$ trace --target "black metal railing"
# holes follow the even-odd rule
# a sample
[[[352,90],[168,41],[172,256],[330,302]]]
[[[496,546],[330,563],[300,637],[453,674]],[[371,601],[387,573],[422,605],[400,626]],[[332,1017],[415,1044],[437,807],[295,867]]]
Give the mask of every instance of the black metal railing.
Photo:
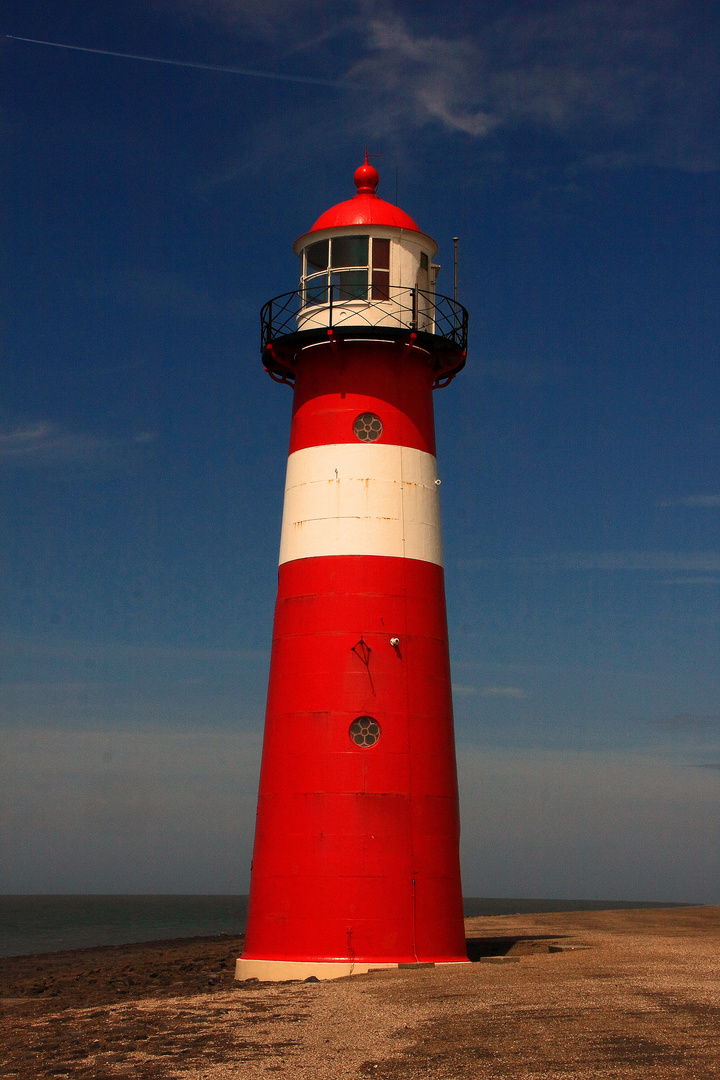
[[[438,347],[456,349],[461,352],[467,351],[468,317],[466,309],[451,298],[418,288],[390,287],[389,294],[379,299],[357,297],[336,284],[318,285],[314,283],[303,289],[276,296],[261,309],[262,349],[307,331],[322,330],[357,331],[362,334],[372,330],[404,330],[430,336]]]

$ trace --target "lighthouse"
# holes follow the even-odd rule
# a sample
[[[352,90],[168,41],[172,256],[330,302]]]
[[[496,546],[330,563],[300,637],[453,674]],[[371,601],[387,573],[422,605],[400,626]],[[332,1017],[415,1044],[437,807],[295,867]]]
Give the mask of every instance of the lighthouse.
[[[455,300],[438,294],[435,287],[437,246],[404,211],[377,196],[379,175],[366,159],[354,176],[357,194],[326,211],[293,245],[300,262],[299,289],[268,301],[261,314],[263,363],[272,380],[292,386],[294,397],[280,546],[278,584],[246,936],[235,978],[268,981],[335,977],[406,964],[466,962],[459,857],[459,816],[432,391],[448,385],[466,363],[467,313]]]

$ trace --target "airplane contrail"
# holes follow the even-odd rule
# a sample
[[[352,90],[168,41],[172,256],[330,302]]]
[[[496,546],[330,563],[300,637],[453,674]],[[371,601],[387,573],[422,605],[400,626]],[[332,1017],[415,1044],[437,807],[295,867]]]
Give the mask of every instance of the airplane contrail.
[[[274,80],[308,84],[336,88],[345,88],[345,84],[307,76],[286,74],[234,67],[214,65],[197,62],[169,59],[66,44],[6,34],[5,37],[11,40],[37,44],[76,51],[176,66],[186,67]]]

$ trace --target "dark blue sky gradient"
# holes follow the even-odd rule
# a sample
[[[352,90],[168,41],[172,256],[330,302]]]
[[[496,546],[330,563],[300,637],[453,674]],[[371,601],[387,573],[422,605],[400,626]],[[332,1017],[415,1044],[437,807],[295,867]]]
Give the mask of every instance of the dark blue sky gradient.
[[[266,299],[297,286],[292,243],[329,206],[349,196],[366,143],[380,171],[382,197],[398,201],[440,245],[440,292],[452,293],[452,236],[460,236],[459,296],[471,314],[468,368],[435,398],[463,807],[465,892],[483,895],[541,895],[718,901],[720,552],[718,7],[713,4],[611,2],[477,5],[359,4],[178,0],[58,5],[9,2],[2,33],[92,48],[327,80],[333,88],[71,51],[3,38],[6,221],[3,434],[5,501],[5,725],[9,755],[1,887],[6,891],[228,891],[247,888],[291,398],[261,370],[258,311]]]

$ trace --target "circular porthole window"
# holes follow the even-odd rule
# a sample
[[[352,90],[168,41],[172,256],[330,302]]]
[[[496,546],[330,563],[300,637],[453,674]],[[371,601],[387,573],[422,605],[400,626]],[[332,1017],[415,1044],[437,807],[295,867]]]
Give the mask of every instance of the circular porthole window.
[[[349,734],[352,741],[357,745],[363,747],[369,747],[374,745],[378,740],[380,736],[380,729],[379,725],[375,719],[369,716],[360,716],[353,721],[349,729]]]
[[[366,412],[358,416],[354,422],[353,427],[354,433],[359,440],[371,442],[375,441],[381,436],[383,428],[380,418],[375,414],[370,412]]]

